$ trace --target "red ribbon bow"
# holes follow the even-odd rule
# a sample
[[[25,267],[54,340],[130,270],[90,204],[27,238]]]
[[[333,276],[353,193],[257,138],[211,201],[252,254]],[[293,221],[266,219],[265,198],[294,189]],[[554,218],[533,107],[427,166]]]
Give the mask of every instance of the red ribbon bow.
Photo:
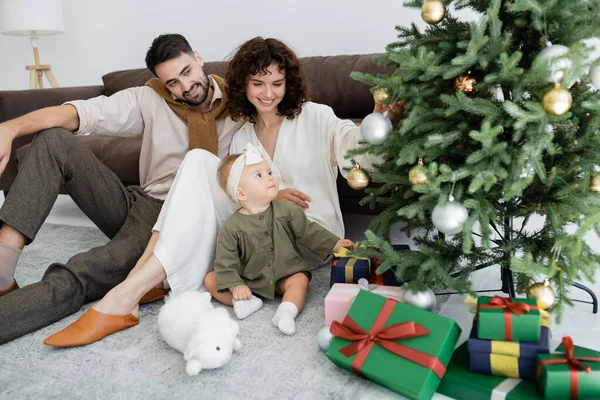
[[[422,325],[413,322],[399,323],[383,328],[397,302],[388,299],[385,303],[369,332],[364,331],[351,317],[346,316],[343,322],[334,321],[330,329],[333,336],[355,342],[339,350],[344,356],[349,357],[356,354],[351,366],[357,374],[362,375],[360,371],[372,348],[376,344],[397,355],[417,364],[430,369],[441,379],[445,375],[446,367],[435,357],[396,342],[399,340],[428,335],[429,331]]]
[[[583,371],[590,374],[593,371],[589,365],[581,363],[580,361],[600,362],[600,357],[574,357],[574,344],[572,338],[568,336],[562,338],[563,345],[565,349],[565,354],[566,358],[549,359],[540,361],[537,370],[537,379],[540,380],[541,372],[544,365],[557,364],[562,364],[566,363],[571,373],[570,388],[571,399],[578,399],[578,383],[579,371]]]
[[[504,309],[505,331],[505,341],[512,341],[512,315],[521,316],[528,313],[533,310],[539,310],[539,306],[533,306],[523,303],[513,303],[512,299],[499,296],[494,296],[489,302],[488,304],[484,304],[477,306],[481,309]]]

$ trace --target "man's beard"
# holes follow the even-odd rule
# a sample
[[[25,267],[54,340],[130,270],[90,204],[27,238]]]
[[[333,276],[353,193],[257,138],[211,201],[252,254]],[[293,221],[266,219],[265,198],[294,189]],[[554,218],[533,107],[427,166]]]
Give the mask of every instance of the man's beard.
[[[198,106],[202,104],[207,98],[209,91],[209,80],[208,76],[204,73],[203,82],[194,84],[188,91],[182,93],[182,97],[180,100],[185,103],[191,106]],[[202,91],[197,95],[195,96],[194,100],[189,100],[186,96],[187,93],[194,91],[197,87],[201,87]]]

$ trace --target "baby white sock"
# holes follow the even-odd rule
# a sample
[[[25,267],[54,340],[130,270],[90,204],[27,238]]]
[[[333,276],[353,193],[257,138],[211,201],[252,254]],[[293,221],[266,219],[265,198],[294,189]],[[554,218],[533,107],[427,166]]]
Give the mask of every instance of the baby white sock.
[[[293,335],[296,329],[295,322],[295,318],[298,314],[298,310],[295,304],[291,302],[286,302],[281,303],[276,312],[272,320],[272,322],[279,330],[285,334],[289,335]]]
[[[237,318],[241,320],[249,316],[260,309],[263,303],[261,299],[253,295],[250,300],[233,300],[233,306],[234,312]]]
[[[14,278],[14,274],[16,267],[21,251],[19,248],[6,244],[0,242],[0,290],[4,290],[8,288],[13,284]]]

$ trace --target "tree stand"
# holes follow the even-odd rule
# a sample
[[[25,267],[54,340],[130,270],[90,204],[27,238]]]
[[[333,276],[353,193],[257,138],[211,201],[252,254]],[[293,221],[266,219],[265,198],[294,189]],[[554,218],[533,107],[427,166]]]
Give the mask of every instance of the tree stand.
[[[516,297],[516,292],[514,280],[514,273],[507,265],[508,262],[504,262],[500,270],[501,276],[501,289],[483,290],[474,291],[480,293],[501,291],[508,294],[511,297]],[[501,238],[501,244],[506,245],[512,243],[512,239],[513,221],[509,218],[504,219],[504,238],[494,224],[491,225]],[[592,304],[593,311],[594,315],[598,313],[598,300],[596,294],[589,288],[579,283],[573,283],[573,286],[588,293],[591,297],[593,301],[573,300],[572,301],[588,304]],[[475,271],[487,268],[497,264],[496,262],[487,262],[476,266]],[[459,292],[450,292],[446,293],[439,293],[439,295],[448,294],[456,294]],[[454,277],[459,273],[450,275]]]

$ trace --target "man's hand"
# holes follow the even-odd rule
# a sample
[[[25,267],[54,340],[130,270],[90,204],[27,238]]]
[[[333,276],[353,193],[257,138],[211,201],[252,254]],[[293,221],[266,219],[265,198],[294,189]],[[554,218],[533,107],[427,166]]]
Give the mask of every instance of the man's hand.
[[[4,171],[10,158],[14,136],[13,132],[4,124],[0,124],[0,176]]]
[[[309,206],[307,202],[309,202],[312,200],[307,195],[295,189],[288,188],[279,191],[277,197],[274,199],[279,200],[286,201],[298,206],[303,209],[307,209]]]
[[[247,285],[239,285],[229,289],[231,292],[233,296],[233,300],[239,301],[240,300],[250,300],[252,297],[252,293],[250,289]]]
[[[332,250],[331,253],[332,254],[336,253],[341,247],[344,247],[352,251],[355,247],[354,243],[351,240],[347,239],[341,239],[337,241]]]
[[[404,116],[404,107],[407,102],[403,100],[392,103],[388,105],[383,104],[375,100],[374,113],[382,113],[388,111],[387,115],[391,122],[395,126],[400,119]]]

